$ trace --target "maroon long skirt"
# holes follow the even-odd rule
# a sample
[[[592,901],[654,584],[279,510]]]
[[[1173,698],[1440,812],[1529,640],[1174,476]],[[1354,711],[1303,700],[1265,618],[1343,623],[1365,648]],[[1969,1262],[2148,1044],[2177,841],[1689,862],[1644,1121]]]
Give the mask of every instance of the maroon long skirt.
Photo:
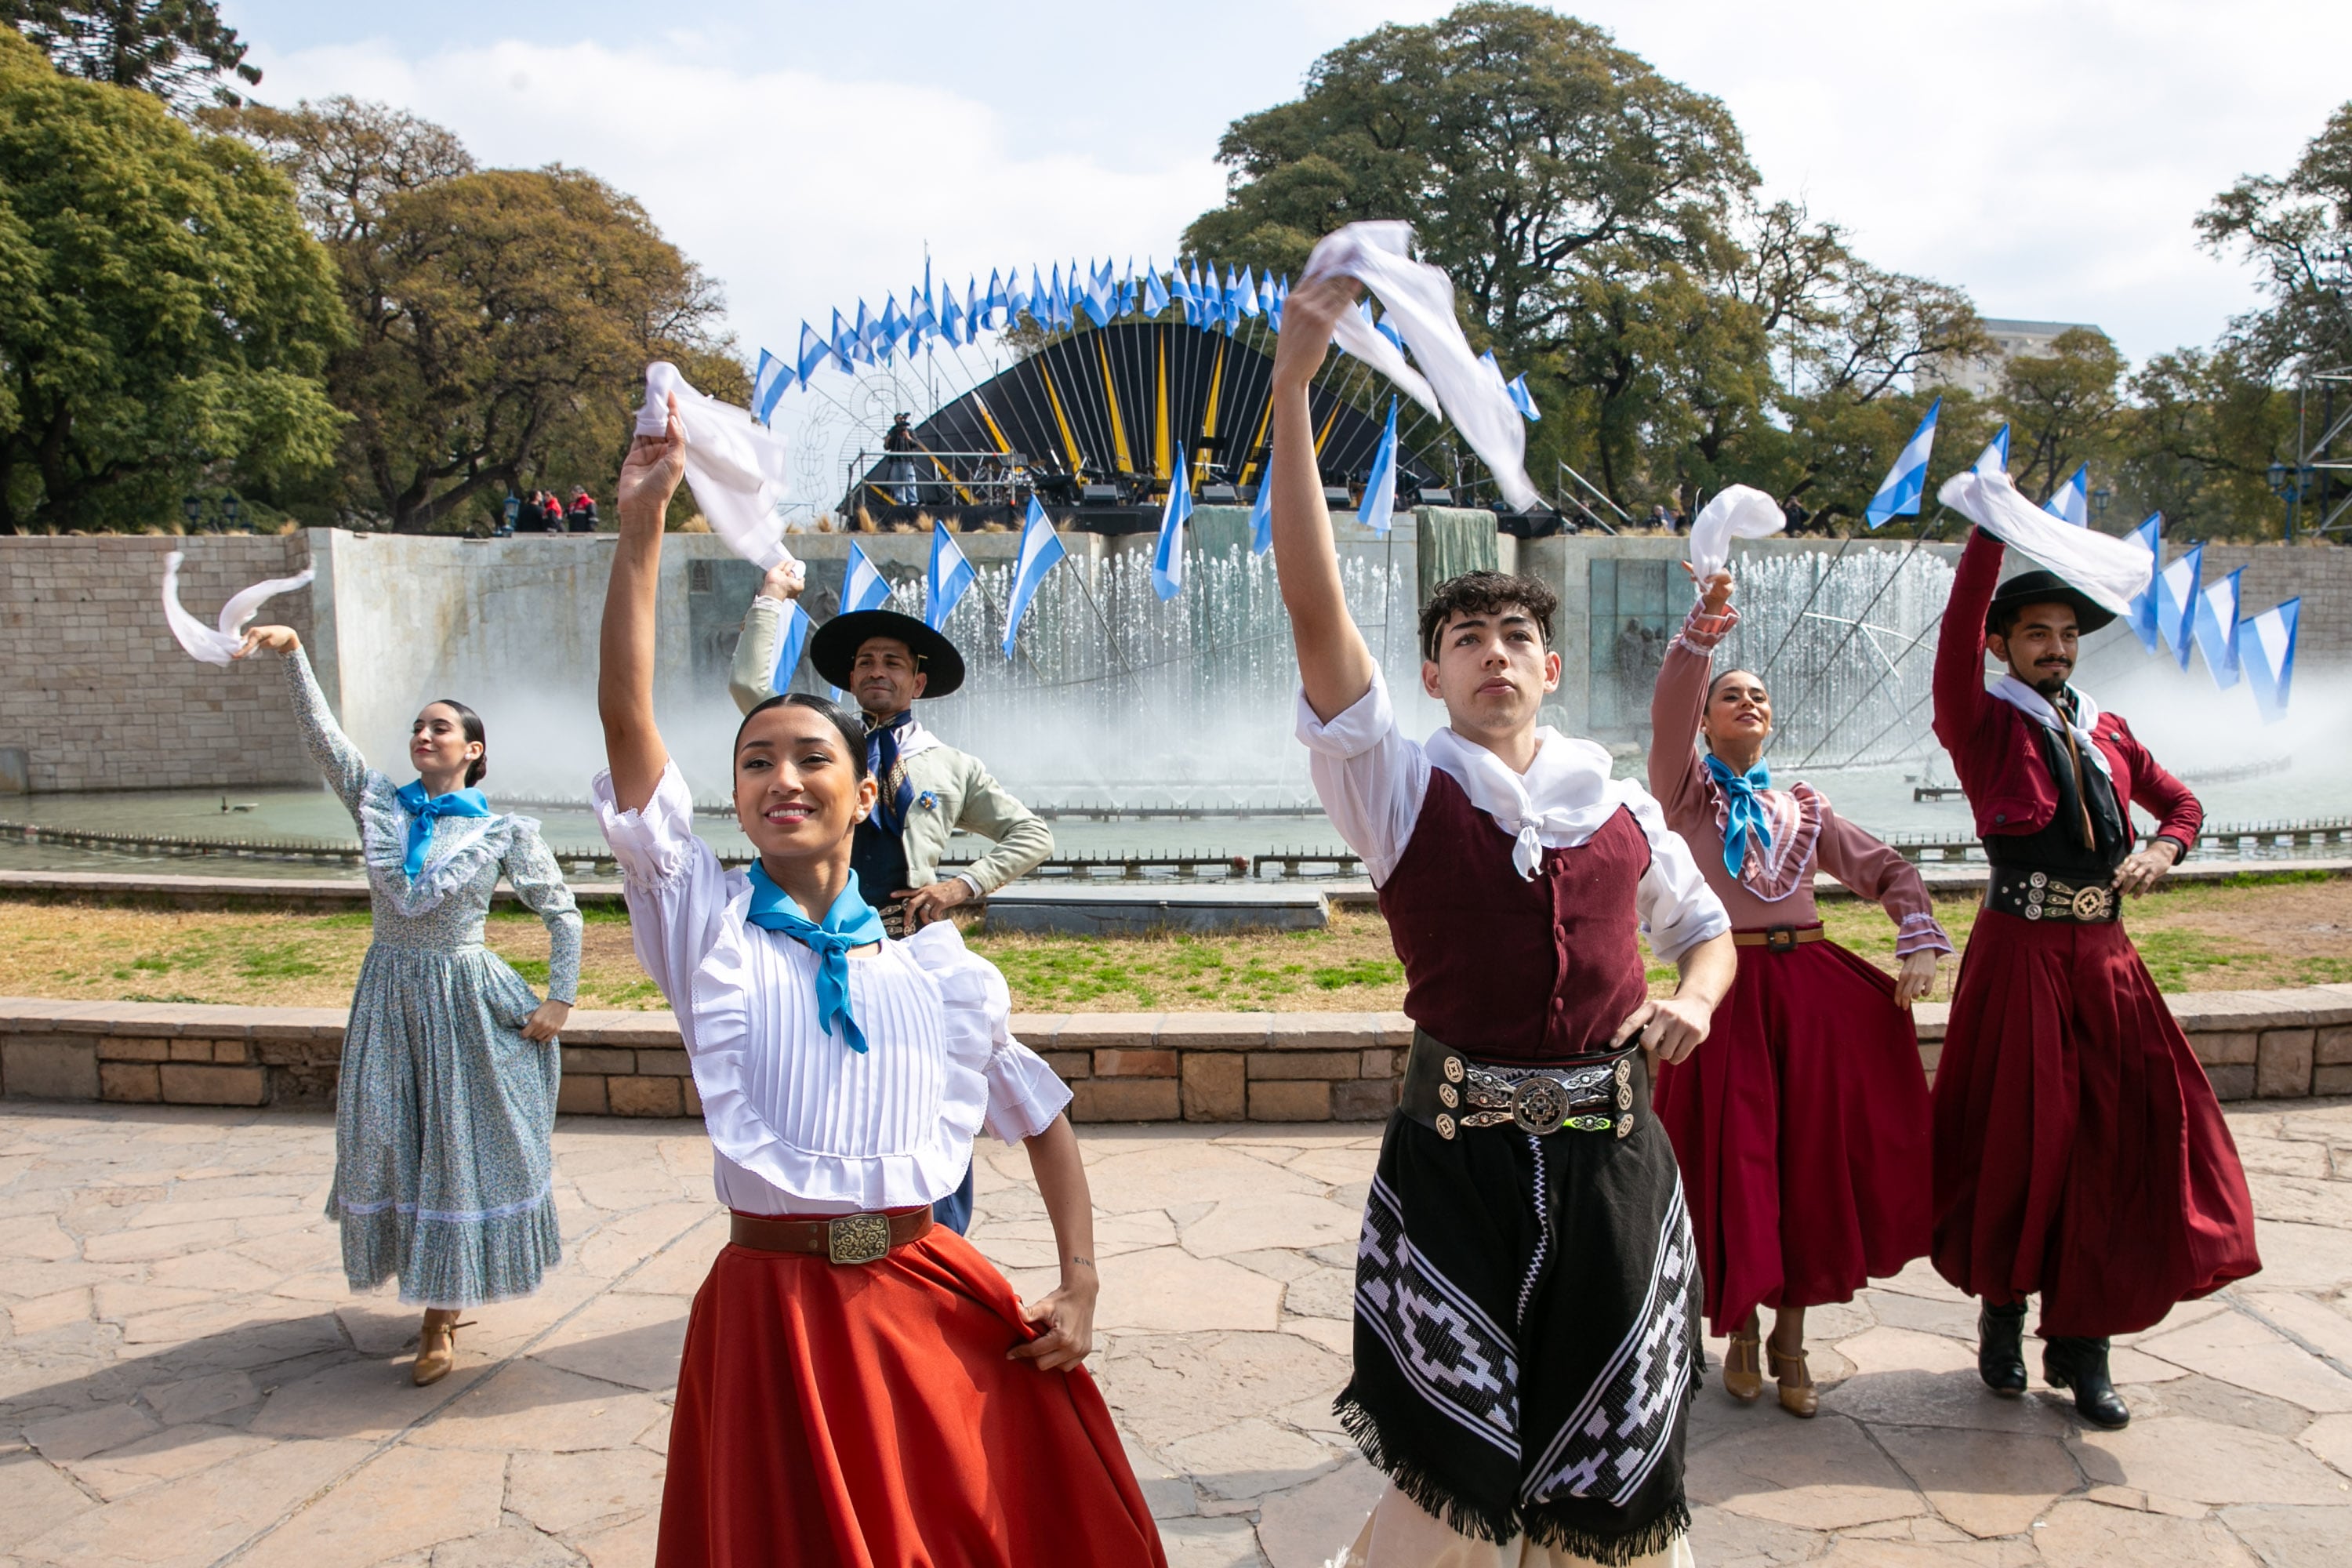
[[[1935,1086],[1935,1266],[1967,1293],[2000,1304],[2040,1293],[2042,1334],[2098,1338],[2147,1329],[2174,1306],[2258,1271],[2252,1209],[2242,1166],[2208,1079],[2120,922],[2043,924],[1990,910],[1980,914],[1969,941]]]
[[[1911,1016],[1893,1003],[1893,979],[1833,942],[1822,940],[1782,952],[1740,946],[1738,981],[1715,1016],[1710,1036],[1684,1064],[1661,1066],[1654,1100],[1675,1149],[1702,1259],[1706,1310],[1717,1333],[1738,1329],[1757,1307],[1808,1306],[1849,1300],[1872,1277],[1892,1275],[1928,1250],[1930,1215],[1928,1095]]]
[[[961,1236],[940,1227],[871,1265],[836,1267],[822,1257],[725,1247],[691,1307],[673,1419],[656,1559],[659,1568],[1024,1568],[1050,1563],[1166,1568],[1156,1529],[1099,1393],[1084,1369],[1044,1373],[1005,1352],[1031,1337],[1009,1285]]]

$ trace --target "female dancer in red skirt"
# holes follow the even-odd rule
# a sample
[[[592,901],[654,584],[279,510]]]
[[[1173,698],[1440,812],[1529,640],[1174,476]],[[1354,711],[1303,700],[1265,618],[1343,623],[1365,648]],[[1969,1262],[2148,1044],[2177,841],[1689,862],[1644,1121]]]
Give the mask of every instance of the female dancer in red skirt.
[[[1099,1393],[1084,1369],[1097,1291],[1087,1185],[1059,1079],[1008,1033],[1009,993],[994,966],[967,952],[952,921],[888,942],[850,873],[854,826],[876,803],[860,723],[822,699],[781,696],[752,710],[736,737],[732,763],[736,813],[759,858],[749,872],[729,871],[690,830],[691,797],[654,723],[656,583],[666,508],[683,473],[685,442],[674,412],[664,437],[636,438],[619,478],[620,538],[604,616],[599,693],[609,767],[591,786],[604,832],[624,870],[636,954],[677,1012],[714,1146],[718,1194],[734,1212],[731,1237],[693,1302],[674,1412],[656,1560],[662,1568],[725,1564],[908,1568],[949,1563],[1012,1568],[1055,1562],[1165,1568],[1157,1532]],[[1027,1145],[1061,1256],[1061,1287],[1027,1307],[961,1237],[931,1224],[932,1203],[957,1189],[981,1128]]]
[[[1709,679],[1713,648],[1736,623],[1730,574],[1716,573],[1666,653],[1654,695],[1649,785],[1731,915],[1739,961],[1738,982],[1716,1014],[1713,1036],[1685,1062],[1659,1068],[1656,1109],[1676,1149],[1702,1261],[1706,1309],[1717,1332],[1729,1332],[1724,1388],[1743,1403],[1761,1394],[1758,1307],[1776,1310],[1769,1355],[1781,1406],[1806,1417],[1819,1405],[1801,1342],[1805,1307],[1849,1300],[1871,1276],[1889,1276],[1928,1251],[1931,1227],[1929,1100],[1908,1005],[1932,986],[1939,956],[1951,951],[1916,868],[1842,817],[1807,784],[1775,790],[1760,753],[1772,727],[1771,701],[1759,676],[1738,668]],[[1812,900],[1816,868],[1881,905],[1896,923],[1900,975],[1894,979],[1825,937]]]

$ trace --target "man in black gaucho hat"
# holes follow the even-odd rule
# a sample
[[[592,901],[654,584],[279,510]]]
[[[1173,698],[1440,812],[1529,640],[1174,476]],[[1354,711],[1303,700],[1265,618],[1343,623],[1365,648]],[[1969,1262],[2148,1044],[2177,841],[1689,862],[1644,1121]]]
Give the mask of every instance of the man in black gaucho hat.
[[[2152,1327],[2179,1301],[2202,1296],[2259,1269],[2248,1185],[2208,1079],[2119,921],[2120,895],[2143,893],[2189,849],[2202,824],[2201,805],[2116,717],[2071,683],[2080,638],[2114,620],[2112,612],[2045,569],[1999,581],[2003,544],[1978,528],[1961,554],[1942,626],[1934,678],[1934,731],[1951,756],[1991,868],[1983,908],[1969,935],[1934,1085],[1934,1263],[1948,1280],[1981,1300],[1979,1373],[1994,1393],[2017,1395],[2028,1387],[2021,1338],[2029,1295],[2040,1293],[2044,1379],[2073,1393],[2081,1416],[2099,1427],[2121,1427],[2130,1416],[2108,1373],[2110,1337]],[[2156,819],[2146,847],[2135,850],[2134,804]],[[1983,678],[1986,653],[2007,668],[1989,690]]]

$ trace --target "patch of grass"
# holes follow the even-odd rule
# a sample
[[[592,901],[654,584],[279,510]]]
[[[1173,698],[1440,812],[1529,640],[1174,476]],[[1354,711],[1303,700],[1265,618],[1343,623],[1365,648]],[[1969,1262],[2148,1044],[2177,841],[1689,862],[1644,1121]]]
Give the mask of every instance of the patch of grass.
[[[256,945],[246,948],[237,957],[236,969],[243,977],[254,980],[282,980],[312,976],[323,973],[324,965],[314,959],[306,945],[298,942],[270,946]]]
[[[1328,991],[1357,985],[1385,985],[1402,983],[1403,976],[1401,960],[1358,959],[1345,964],[1319,967],[1309,970],[1309,977],[1318,987]]]
[[[2234,889],[2305,885],[2326,882],[2336,879],[2336,874],[2326,870],[2305,869],[2266,872],[2245,872],[2234,873],[2217,883],[2205,885]]]
[[[2326,957],[2300,958],[2294,965],[2298,984],[2309,985],[2352,984],[2352,959]]]
[[[2270,957],[2261,950],[2191,930],[2160,928],[2135,932],[2135,942],[2159,991],[2186,991],[2192,977]]]
[[[549,980],[550,963],[548,960],[523,959],[508,959],[509,965],[526,983],[543,987]]]

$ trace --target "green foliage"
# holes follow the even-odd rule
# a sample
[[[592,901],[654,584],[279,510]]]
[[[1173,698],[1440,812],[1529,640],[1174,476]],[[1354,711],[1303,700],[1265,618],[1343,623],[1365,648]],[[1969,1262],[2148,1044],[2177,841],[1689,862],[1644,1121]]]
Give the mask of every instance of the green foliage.
[[[0,531],[137,528],[172,518],[186,488],[236,472],[267,479],[294,476],[331,460],[340,422],[317,379],[345,329],[324,252],[303,232],[288,184],[247,146],[191,131],[148,94],[64,78],[18,36],[0,32]]]
[[[2336,109],[2286,176],[2247,175],[2216,197],[2214,205],[2198,216],[2199,235],[2210,249],[2242,254],[2257,267],[2269,304],[2233,321],[2231,341],[2264,378],[2296,370],[2339,369],[2352,363],[2352,101]]]
[[[182,109],[207,99],[234,104],[238,100],[220,79],[230,75],[250,85],[261,81],[261,71],[243,62],[247,51],[235,30],[222,23],[215,0],[97,0],[75,5],[52,0],[0,0],[0,19],[42,49],[63,73],[125,89],[147,91]]]

